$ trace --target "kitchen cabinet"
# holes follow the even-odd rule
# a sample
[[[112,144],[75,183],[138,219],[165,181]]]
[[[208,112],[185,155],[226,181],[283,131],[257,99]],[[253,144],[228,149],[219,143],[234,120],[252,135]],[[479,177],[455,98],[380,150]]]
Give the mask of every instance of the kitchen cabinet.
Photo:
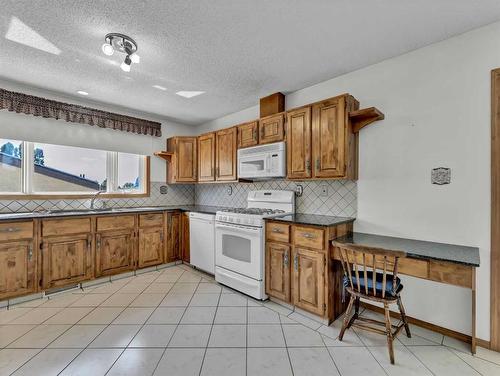
[[[96,233],[96,277],[111,275],[129,271],[134,269],[134,252],[136,241],[134,229],[122,229]]]
[[[237,179],[237,130],[236,126],[231,128],[225,129],[216,132],[216,181],[233,181]]]
[[[164,256],[164,238],[163,213],[151,213],[149,214],[140,214],[139,217],[138,244],[137,255],[137,267],[140,268],[154,266],[162,263]]]
[[[170,158],[167,171],[167,183],[192,183],[197,181],[197,137],[172,137],[167,140],[167,152],[170,153]]]
[[[245,123],[238,126],[238,148],[244,148],[259,145],[259,140],[258,135],[259,125],[258,121],[254,121]]]
[[[259,121],[259,144],[264,144],[282,141],[284,140],[284,130],[285,118],[283,113],[280,113],[262,118]]]
[[[37,259],[33,247],[33,221],[2,223],[0,225],[0,300],[36,292],[37,288],[36,277],[36,269]]]
[[[198,182],[211,182],[215,181],[215,153],[216,149],[215,144],[216,141],[215,132],[210,133],[199,136],[197,140],[198,144]]]
[[[93,278],[93,272],[92,234],[88,233],[70,235],[49,237],[43,239],[42,248],[42,288],[47,289],[71,284],[75,284]]]
[[[268,242],[266,245],[266,256],[265,260],[266,266],[266,293],[285,302],[290,302],[290,292],[291,288],[290,281],[290,261],[291,257],[290,252],[290,245]]]
[[[181,213],[181,260],[187,263],[190,263],[190,221],[188,212]]]
[[[177,260],[180,258],[181,228],[181,212],[169,212],[166,214],[167,220],[166,219],[167,227],[167,233],[166,256],[166,262],[172,262]]]
[[[300,308],[315,314],[322,316],[326,313],[325,292],[325,276],[326,260],[325,253],[303,248],[294,247],[292,251],[293,259],[292,277],[293,283],[293,287],[292,304]]]
[[[311,107],[309,106],[287,112],[287,177],[290,179],[303,179],[311,177]]]

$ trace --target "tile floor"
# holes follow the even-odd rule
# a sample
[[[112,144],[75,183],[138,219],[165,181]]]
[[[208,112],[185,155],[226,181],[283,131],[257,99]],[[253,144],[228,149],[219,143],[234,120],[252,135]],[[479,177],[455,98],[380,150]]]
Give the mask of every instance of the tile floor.
[[[369,333],[348,331],[343,342],[338,341],[339,321],[328,327],[272,302],[262,304],[215,283],[212,278],[181,265],[118,280],[101,285],[63,293],[49,298],[31,301],[0,311],[0,375],[167,375],[171,376],[208,375],[257,375],[261,376],[302,375],[398,375],[500,375],[500,355],[480,348],[476,356],[471,356],[465,344],[424,329],[412,326],[413,338],[399,337],[395,345],[396,365],[390,365],[384,337]],[[376,316],[373,312],[364,311],[364,315]]]

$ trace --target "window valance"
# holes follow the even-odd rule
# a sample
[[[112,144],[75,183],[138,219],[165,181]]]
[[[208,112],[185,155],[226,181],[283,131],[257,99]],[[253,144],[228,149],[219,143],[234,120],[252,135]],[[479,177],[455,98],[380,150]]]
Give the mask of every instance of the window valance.
[[[160,123],[104,111],[87,107],[56,101],[34,96],[10,91],[0,88],[0,110],[4,109],[18,113],[23,113],[28,115],[41,116],[45,118],[62,119],[69,122],[84,124],[134,133],[159,137],[161,136],[161,125]]]

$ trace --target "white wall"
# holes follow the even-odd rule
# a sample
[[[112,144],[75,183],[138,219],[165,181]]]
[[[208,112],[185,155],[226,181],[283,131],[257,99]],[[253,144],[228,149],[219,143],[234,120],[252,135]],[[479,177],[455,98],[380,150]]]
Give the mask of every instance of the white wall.
[[[4,110],[0,111],[0,138],[7,138],[38,142],[51,143],[141,154],[152,156],[151,161],[151,181],[166,182],[166,162],[159,158],[153,156],[154,151],[165,150],[167,138],[173,135],[192,135],[198,132],[195,127],[174,122],[150,115],[136,112],[115,106],[100,104],[75,98],[66,97],[56,93],[45,91],[9,81],[0,81],[0,87],[9,90],[43,97],[68,103],[77,104],[103,110],[137,117],[162,123],[162,137],[155,137],[131,133],[67,122],[63,120],[48,119],[21,114]]]
[[[286,98],[286,107],[291,108],[346,92],[352,93],[360,102],[362,107],[376,106],[385,113],[386,119],[362,130],[360,134],[360,169],[358,185],[358,212],[355,231],[397,236],[480,247],[481,263],[477,278],[477,334],[481,339],[489,340],[490,249],[490,70],[500,66],[500,22],[488,26],[307,88],[288,94]],[[470,294],[468,290],[405,277],[404,301],[409,315],[465,333],[471,333]],[[258,106],[201,125],[203,132],[258,118]],[[452,179],[451,185],[439,186],[430,184],[430,169],[439,166],[451,167]]]

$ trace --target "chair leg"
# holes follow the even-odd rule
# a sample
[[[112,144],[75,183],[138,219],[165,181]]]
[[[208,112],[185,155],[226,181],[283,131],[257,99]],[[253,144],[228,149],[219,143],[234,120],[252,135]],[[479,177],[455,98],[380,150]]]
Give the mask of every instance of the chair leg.
[[[410,338],[411,338],[411,334],[407,319],[404,307],[402,301],[401,297],[399,296],[397,300],[397,304],[399,309],[401,318],[404,324],[405,329],[407,337]]]
[[[343,322],[342,328],[339,335],[339,340],[342,341],[345,332],[350,322],[350,314],[352,310],[354,301],[355,301],[355,297],[351,295],[344,317]]]
[[[395,364],[394,358],[393,339],[391,321],[390,316],[389,305],[386,303],[384,303],[385,320],[386,326],[387,341],[390,359],[391,364]]]

